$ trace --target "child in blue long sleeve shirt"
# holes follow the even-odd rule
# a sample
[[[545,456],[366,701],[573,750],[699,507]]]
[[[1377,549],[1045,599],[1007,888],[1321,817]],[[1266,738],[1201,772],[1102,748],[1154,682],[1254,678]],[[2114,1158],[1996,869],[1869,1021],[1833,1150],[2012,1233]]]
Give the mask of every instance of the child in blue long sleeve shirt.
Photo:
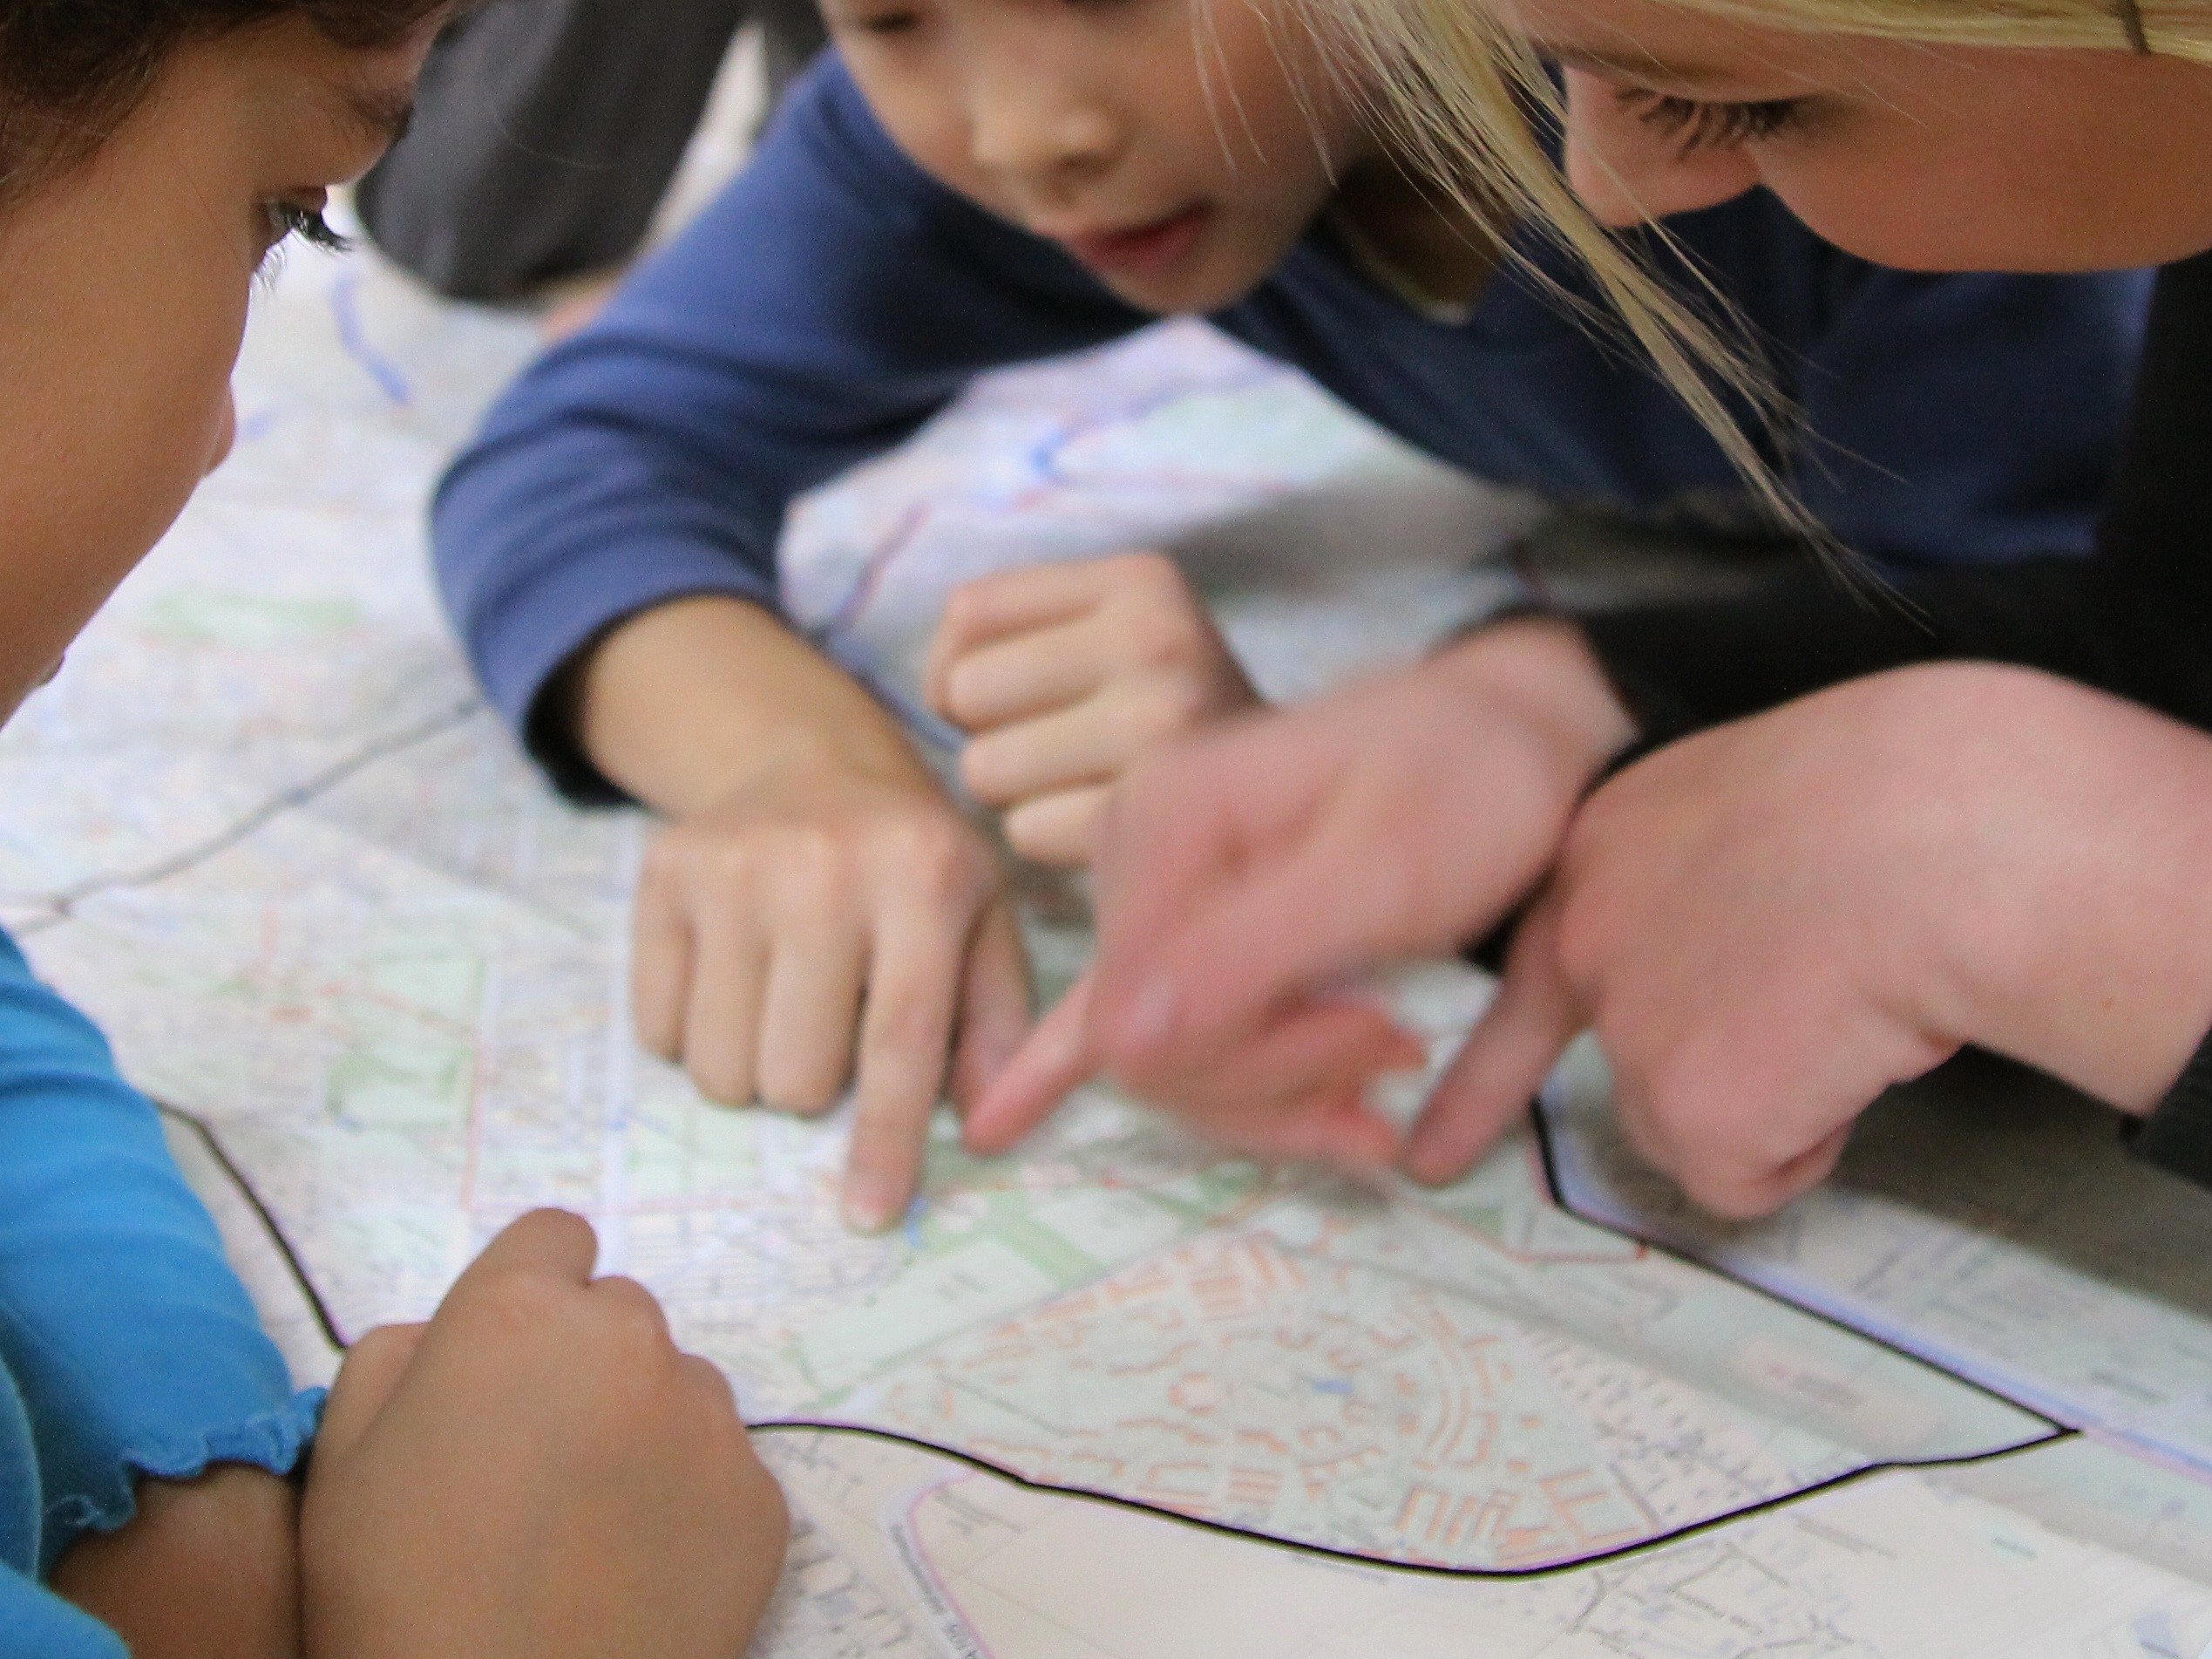
[[[168,1155],[153,1106],[123,1082],[98,1032],[33,977],[18,949],[0,935],[0,1659],[276,1659],[467,1654],[472,1659],[577,1659],[614,1652],[724,1659],[742,1650],[779,1562],[785,1516],[717,1372],[676,1350],[649,1295],[632,1282],[594,1279],[591,1229],[568,1215],[526,1216],[491,1244],[426,1327],[374,1332],[351,1351],[329,1398],[295,1392],[204,1213]],[[289,235],[330,239],[321,213],[329,186],[363,170],[396,132],[446,0],[14,0],[0,10],[0,719],[13,711],[230,445],[228,380],[256,270]]]
[[[1183,1],[829,0],[837,52],[796,88],[748,170],[677,245],[641,270],[593,330],[552,351],[510,391],[444,485],[435,512],[436,556],[449,608],[485,685],[557,781],[586,798],[628,793],[674,820],[649,853],[637,906],[634,996],[639,1034],[717,1098],[817,1112],[852,1083],[858,1103],[844,1198],[856,1225],[885,1225],[911,1195],[923,1126],[941,1092],[972,1100],[1026,1022],[1021,968],[998,860],[940,792],[892,720],[775,616],[774,541],[796,493],[899,440],[985,368],[1111,340],[1162,313],[1199,313],[1428,452],[1483,478],[1639,514],[1746,506],[1727,459],[1652,375],[1585,324],[1593,290],[1570,260],[1442,207],[1368,118],[1358,87],[1303,34],[1248,6],[1211,8],[1199,28]],[[1686,296],[1706,275],[1749,323],[1804,416],[1783,464],[1806,507],[1843,546],[1885,561],[1995,561],[2086,548],[2141,325],[2142,277],[1917,277],[1844,256],[1758,195],[1677,219],[1644,249]],[[1234,705],[1239,690],[1218,642],[1142,561],[1120,571],[1156,590],[1143,607],[1100,571],[961,596],[932,676],[936,699],[973,732],[967,777],[1024,851],[1077,851],[1136,731]],[[1142,697],[1111,667],[1165,650],[1184,668]],[[1515,637],[1495,647],[1588,656],[1580,639]]]

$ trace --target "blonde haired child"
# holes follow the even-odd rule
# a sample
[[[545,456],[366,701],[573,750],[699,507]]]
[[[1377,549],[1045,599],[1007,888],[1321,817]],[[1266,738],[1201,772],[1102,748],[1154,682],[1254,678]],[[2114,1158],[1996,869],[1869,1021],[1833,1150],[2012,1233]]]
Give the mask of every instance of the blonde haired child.
[[[1926,573],[1900,581],[1903,603],[1870,609],[1799,578],[1700,613],[1658,607],[1580,624],[1610,670],[1615,711],[1651,740],[1693,735],[1623,772],[1582,807],[1516,944],[1502,992],[1401,1149],[1308,1048],[1280,1111],[1232,1113],[1245,1138],[1395,1156],[1428,1180],[1462,1171],[1525,1101],[1574,1030],[1592,1024],[1614,1065],[1623,1125],[1649,1157],[1713,1209],[1766,1211],[1826,1174],[1872,1096],[1971,1042],[2036,1064],[2148,1120],[2139,1150],[2212,1183],[2212,909],[2202,873],[2211,839],[2212,685],[2212,516],[2202,483],[2212,413],[2212,14],[2198,4],[1848,0],[1399,0],[1330,17],[1364,31],[1409,123],[1467,166],[1469,190],[1536,201],[1578,250],[1606,226],[1766,190],[1840,246],[1918,269],[2066,270],[2164,261],[2124,458],[2090,562],[2026,573]],[[1496,832],[1472,814],[1408,812],[1480,761],[1472,742],[1417,745],[1413,713],[1449,719],[1453,690],[1435,665],[1361,693],[1366,742],[1345,741],[1346,705],[1322,706],[1189,745],[1131,780],[1114,807],[1097,977],[1042,1030],[973,1121],[982,1141],[1009,1139],[1074,1078],[1101,1064],[1194,1111],[1209,1111],[1224,1082],[1323,1016],[1320,989],[1358,965],[1439,946],[1496,920],[1518,895],[1495,878]],[[1547,63],[1563,68],[1565,184],[1516,135]],[[1666,326],[1633,275],[1612,285],[1645,329]]]

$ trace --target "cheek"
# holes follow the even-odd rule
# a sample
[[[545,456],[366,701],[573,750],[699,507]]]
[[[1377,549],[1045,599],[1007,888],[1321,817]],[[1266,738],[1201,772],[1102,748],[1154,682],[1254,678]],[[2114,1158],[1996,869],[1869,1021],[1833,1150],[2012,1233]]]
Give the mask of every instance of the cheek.
[[[1817,235],[1861,259],[1901,269],[1924,271],[2030,270],[2077,268],[2079,262],[2066,254],[2067,239],[2055,222],[2048,194],[2005,166],[1973,167],[1924,152],[1886,160],[1777,160],[1762,166],[1762,181]]]
[[[23,458],[29,476],[64,479],[68,482],[29,500],[18,494],[0,501],[0,518],[12,532],[0,558],[0,709],[12,707],[38,680],[113,589],[166,533],[206,473],[228,447],[233,431],[228,379],[243,322],[246,285],[241,277],[234,295],[226,282],[200,286],[173,279],[164,289],[171,302],[151,315],[142,304],[126,311],[98,307],[64,332],[74,350],[45,362],[15,407],[47,417],[17,424],[9,448]]]
[[[838,43],[837,47],[872,115],[899,150],[937,182],[962,194],[977,196],[981,184],[971,160],[968,128],[956,72],[908,47],[892,51],[865,40]]]
[[[235,397],[227,390],[221,405],[214,441],[211,445],[203,471],[204,474],[211,474],[223,465],[234,448],[238,432]]]
[[[1312,178],[1325,179],[1351,161],[1362,145],[1352,94],[1325,62],[1312,32],[1278,16],[1275,8],[1232,1],[1214,4],[1196,24],[1179,17],[1157,33],[1145,74],[1132,82],[1131,92],[1148,99],[1153,125],[1176,134],[1178,143],[1192,156],[1203,156],[1230,175],[1304,187]]]

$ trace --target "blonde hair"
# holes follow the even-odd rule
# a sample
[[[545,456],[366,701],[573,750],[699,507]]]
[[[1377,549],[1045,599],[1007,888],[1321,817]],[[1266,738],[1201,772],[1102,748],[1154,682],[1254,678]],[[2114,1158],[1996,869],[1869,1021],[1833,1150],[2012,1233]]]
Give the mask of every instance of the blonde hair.
[[[1309,22],[1333,51],[1350,55],[1348,80],[1367,90],[1377,121],[1418,167],[1489,223],[1525,222],[1546,233],[1588,271],[1612,316],[1602,320],[1625,330],[1723,451],[1755,494],[1787,527],[1819,533],[1765,462],[1756,442],[1729,411],[1729,398],[1742,399],[1767,432],[1785,425],[1792,413],[1724,296],[1708,290],[1718,326],[1665,286],[1584,208],[1537,135],[1541,124],[1564,124],[1563,99],[1526,42],[1498,21],[1489,0],[1304,0]],[[2212,0],[1667,0],[1686,11],[1808,34],[1851,34],[1925,43],[2017,48],[2146,49],[2212,65]]]

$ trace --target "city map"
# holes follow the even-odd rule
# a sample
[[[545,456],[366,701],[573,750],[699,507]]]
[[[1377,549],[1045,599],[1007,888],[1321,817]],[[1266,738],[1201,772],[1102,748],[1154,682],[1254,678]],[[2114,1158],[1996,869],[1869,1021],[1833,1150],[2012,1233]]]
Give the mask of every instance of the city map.
[[[434,304],[368,258],[301,254],[259,303],[240,374],[240,451],[1,740],[0,909],[43,972],[110,1031],[126,1073],[172,1111],[173,1139],[302,1380],[327,1379],[342,1345],[381,1322],[424,1316],[477,1247],[521,1210],[557,1202],[595,1221],[606,1271],[634,1275],[663,1298],[680,1340],[723,1367],[795,1505],[798,1531],[760,1656],[1143,1656],[2053,1654],[2201,1659],[2212,1642],[2212,1204],[2122,1157],[2108,1113],[2004,1074],[1969,1077],[1879,1107],[1835,1184],[1757,1227],[1716,1228],[1632,1164],[1608,1131],[1602,1063],[1579,1053],[1527,1125],[1459,1186],[1437,1193],[1225,1160],[1128,1101],[1092,1091],[1012,1158],[973,1160],[941,1125],[922,1199],[890,1236],[854,1237],[836,1219],[842,1126],[711,1107],[627,1030],[627,899],[650,826],[635,814],[573,810],[550,794],[478,699],[438,619],[422,552],[421,504],[443,461],[533,343],[527,323]],[[1018,561],[1166,543],[1181,550],[1263,690],[1286,697],[1422,649],[1455,624],[1544,582],[1531,504],[1455,479],[1338,411],[1305,383],[1185,323],[1096,355],[994,377],[899,451],[800,505],[784,549],[792,617],[904,708],[934,609],[952,582]],[[1488,994],[1474,973],[1410,969],[1392,994],[1442,1057]],[[1032,949],[1047,996],[1080,967],[1086,937],[1065,894],[1034,914]]]

